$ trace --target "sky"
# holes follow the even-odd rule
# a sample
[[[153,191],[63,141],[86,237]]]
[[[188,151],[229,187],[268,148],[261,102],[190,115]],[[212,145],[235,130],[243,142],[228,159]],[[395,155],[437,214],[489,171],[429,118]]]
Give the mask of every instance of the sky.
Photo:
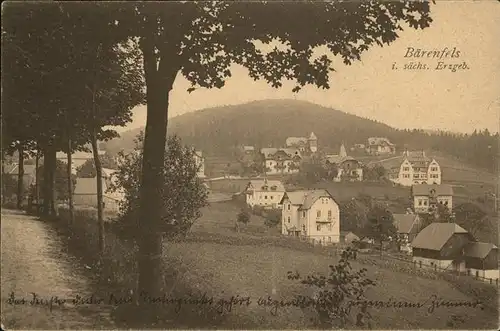
[[[438,0],[431,8],[431,15],[434,21],[428,29],[416,30],[404,26],[405,30],[399,33],[400,37],[390,45],[382,47],[375,46],[363,54],[361,60],[350,66],[344,65],[340,62],[333,67],[337,70],[330,75],[330,90],[307,87],[298,93],[292,93],[293,84],[285,84],[281,89],[274,89],[262,81],[255,82],[248,77],[246,69],[235,66],[232,70],[232,75],[223,89],[200,89],[188,94],[189,83],[179,74],[170,95],[169,117],[216,106],[245,103],[256,100],[285,98],[304,100],[382,122],[397,128],[414,128],[432,130],[442,130],[465,133],[487,128],[491,132],[499,132],[500,121],[500,30],[495,22],[500,16],[500,2],[494,0],[460,1]],[[404,58],[409,47],[425,50],[460,50],[460,58],[441,60],[446,63],[455,64],[466,63],[468,70],[435,70],[439,60],[426,58]],[[133,122],[118,132],[144,126],[146,122],[146,106],[140,106],[133,109]],[[404,65],[418,61],[429,66],[430,70],[403,70]],[[398,70],[391,69],[395,62]]]

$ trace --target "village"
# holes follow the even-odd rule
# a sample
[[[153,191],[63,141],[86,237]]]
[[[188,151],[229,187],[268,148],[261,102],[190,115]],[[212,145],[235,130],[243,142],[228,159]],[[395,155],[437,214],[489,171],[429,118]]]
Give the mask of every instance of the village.
[[[197,175],[203,182],[208,191],[208,201],[214,203],[237,201],[245,203],[234,223],[239,227],[240,218],[249,219],[248,213],[256,215],[270,215],[272,226],[277,228],[282,236],[291,237],[316,245],[338,247],[352,246],[366,250],[368,246],[382,251],[391,245],[395,253],[420,266],[467,274],[487,282],[498,281],[498,248],[494,243],[479,241],[467,228],[474,230],[477,225],[469,226],[466,220],[456,220],[453,185],[442,183],[442,170],[436,159],[426,156],[425,151],[410,151],[406,148],[397,156],[395,144],[383,137],[372,137],[364,144],[354,144],[349,150],[360,157],[349,156],[344,143],[340,147],[338,154],[326,154],[319,148],[318,139],[312,131],[308,137],[288,137],[282,147],[269,147],[257,149],[253,146],[241,146],[241,155],[237,158],[243,171],[238,172],[222,170],[223,176],[215,177],[205,175],[206,163],[202,151],[193,149],[192,155],[198,169]],[[298,183],[296,177],[307,175],[309,165],[315,165],[324,171],[319,182],[332,185],[344,183],[358,184],[361,189],[375,181],[384,181],[387,187],[408,188],[408,196],[398,197],[407,203],[388,214],[390,220],[384,220],[385,214],[374,215],[380,219],[369,219],[366,224],[351,224],[347,213],[340,207],[338,195],[327,188],[313,187],[314,182],[305,183]],[[72,156],[72,175],[76,177],[72,200],[76,207],[97,208],[97,184],[93,162],[93,154],[89,152],[75,152]],[[108,157],[102,149],[98,154],[105,160],[111,159],[110,168],[102,168],[103,204],[108,223],[115,220],[125,195],[124,189],[109,189],[114,179],[119,158]],[[26,163],[24,167],[24,184],[29,188],[28,209],[37,199],[36,168]],[[371,199],[369,206],[377,204],[389,210],[388,201]],[[15,177],[17,167],[15,163],[5,168],[8,175]],[[61,152],[56,155],[61,164],[67,164],[67,154]],[[219,185],[223,182],[232,183],[230,189]],[[350,198],[354,201],[361,195],[354,192]],[[248,168],[254,173],[241,177]],[[467,211],[461,213],[458,217],[468,217]],[[58,202],[63,207],[67,200]],[[390,168],[382,167],[387,162]],[[372,180],[367,181],[367,174]]]

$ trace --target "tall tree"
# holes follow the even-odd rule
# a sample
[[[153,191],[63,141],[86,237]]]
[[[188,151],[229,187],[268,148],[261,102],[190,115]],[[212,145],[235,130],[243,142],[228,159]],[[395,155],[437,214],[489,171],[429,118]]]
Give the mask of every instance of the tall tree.
[[[169,94],[179,73],[183,74],[192,84],[191,91],[198,87],[207,88],[222,88],[226,78],[230,76],[233,63],[247,68],[252,79],[263,79],[274,87],[281,87],[284,80],[295,80],[297,84],[292,91],[297,91],[307,85],[315,85],[321,88],[329,88],[329,75],[333,68],[330,54],[341,57],[348,66],[353,60],[359,60],[362,53],[374,45],[389,44],[398,37],[397,31],[402,30],[401,21],[414,28],[426,28],[432,20],[429,15],[429,2],[301,2],[285,3],[276,1],[242,2],[216,2],[123,3],[100,3],[100,10],[92,9],[92,16],[88,17],[95,25],[96,36],[101,39],[115,33],[124,37],[138,37],[143,58],[146,84],[147,114],[140,198],[141,213],[137,220],[141,223],[139,290],[158,294],[162,287],[160,263],[162,248],[162,237],[160,229],[162,198],[157,194],[163,186],[163,165],[167,133]],[[71,7],[75,5],[57,2],[57,6]],[[282,46],[272,48],[271,42],[278,42]],[[86,11],[78,5],[78,12]],[[99,21],[105,21],[104,28]]]
[[[379,242],[380,246],[380,253],[382,256],[383,248],[383,242],[396,237],[397,230],[394,224],[394,219],[392,214],[387,207],[380,204],[375,204],[368,213],[367,218],[367,223],[365,226],[365,234]]]
[[[158,227],[161,216],[161,199],[157,193],[162,187],[163,154],[165,149],[169,99],[169,94],[179,73],[185,76],[192,84],[191,91],[197,87],[210,88],[222,88],[226,78],[230,76],[232,63],[246,67],[251,78],[264,80],[275,87],[282,87],[282,80],[291,79],[297,81],[295,91],[306,85],[315,85],[321,88],[329,88],[329,74],[332,70],[332,59],[326,54],[320,55],[314,51],[324,46],[331,54],[341,57],[346,65],[360,59],[361,53],[375,45],[389,44],[398,37],[397,31],[402,29],[400,22],[404,21],[414,28],[426,28],[432,20],[429,15],[429,3],[425,2],[302,2],[284,3],[276,1],[260,2],[174,2],[167,4],[134,4],[130,10],[121,10],[125,17],[117,22],[132,34],[138,35],[143,56],[147,93],[147,118],[144,145],[140,216],[142,233],[142,239],[140,243],[139,280],[138,286],[141,291],[156,293],[162,288],[160,262],[162,242]],[[282,44],[267,52],[259,43],[267,45],[274,41]]]

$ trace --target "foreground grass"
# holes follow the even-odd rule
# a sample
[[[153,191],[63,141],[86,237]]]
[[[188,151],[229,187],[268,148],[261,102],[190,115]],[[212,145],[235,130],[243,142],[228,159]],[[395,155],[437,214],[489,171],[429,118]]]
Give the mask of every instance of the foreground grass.
[[[179,272],[177,278],[192,285],[201,293],[205,293],[218,297],[243,296],[251,296],[254,302],[261,296],[266,297],[270,295],[276,299],[291,298],[296,294],[305,294],[310,293],[304,285],[286,278],[287,271],[296,271],[304,275],[314,272],[327,273],[328,265],[336,263],[334,258],[322,255],[278,247],[239,246],[209,243],[183,242],[166,244],[164,262],[170,265],[176,265]],[[427,311],[430,303],[421,308],[371,308],[374,328],[407,329],[439,329],[448,328],[451,316],[461,316],[466,319],[460,328],[496,328],[497,318],[489,313],[478,308],[463,307],[439,308],[432,312]],[[369,268],[368,275],[378,284],[367,293],[370,300],[420,302],[429,302],[431,295],[436,294],[445,301],[473,301],[442,280],[431,280],[391,271],[374,266]],[[236,307],[230,312],[226,312],[222,328],[314,328],[316,324],[310,319],[316,315],[311,310],[296,308],[281,308],[276,316],[271,315],[269,308],[253,304],[248,307]],[[361,268],[364,266],[353,262],[353,268]]]

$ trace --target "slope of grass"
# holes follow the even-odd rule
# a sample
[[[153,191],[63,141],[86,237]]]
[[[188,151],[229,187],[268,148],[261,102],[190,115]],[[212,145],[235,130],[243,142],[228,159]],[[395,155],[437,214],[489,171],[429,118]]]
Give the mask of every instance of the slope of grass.
[[[309,309],[291,308],[280,308],[276,316],[271,315],[269,308],[256,305],[256,299],[270,295],[277,299],[291,298],[296,294],[305,294],[310,293],[305,286],[286,278],[287,271],[296,271],[304,275],[314,272],[327,273],[328,265],[335,263],[332,257],[277,247],[239,246],[192,242],[170,244],[165,249],[165,261],[180,266],[178,277],[194,285],[200,293],[227,298],[238,295],[241,297],[250,296],[252,301],[251,306],[237,307],[226,313],[222,328],[258,328],[262,329],[283,328],[303,329],[316,327],[311,319],[316,314]],[[373,266],[368,269],[369,276],[378,284],[368,292],[368,300],[420,302],[429,302],[423,308],[370,308],[375,329],[441,329],[449,327],[447,323],[452,315],[458,315],[465,318],[465,323],[460,328],[492,328],[496,326],[497,318],[478,308],[457,307],[436,309],[433,313],[428,311],[430,295],[437,294],[444,300],[473,301],[456,290],[445,281],[424,279],[406,274],[391,271]],[[352,267],[361,268],[356,262]]]

